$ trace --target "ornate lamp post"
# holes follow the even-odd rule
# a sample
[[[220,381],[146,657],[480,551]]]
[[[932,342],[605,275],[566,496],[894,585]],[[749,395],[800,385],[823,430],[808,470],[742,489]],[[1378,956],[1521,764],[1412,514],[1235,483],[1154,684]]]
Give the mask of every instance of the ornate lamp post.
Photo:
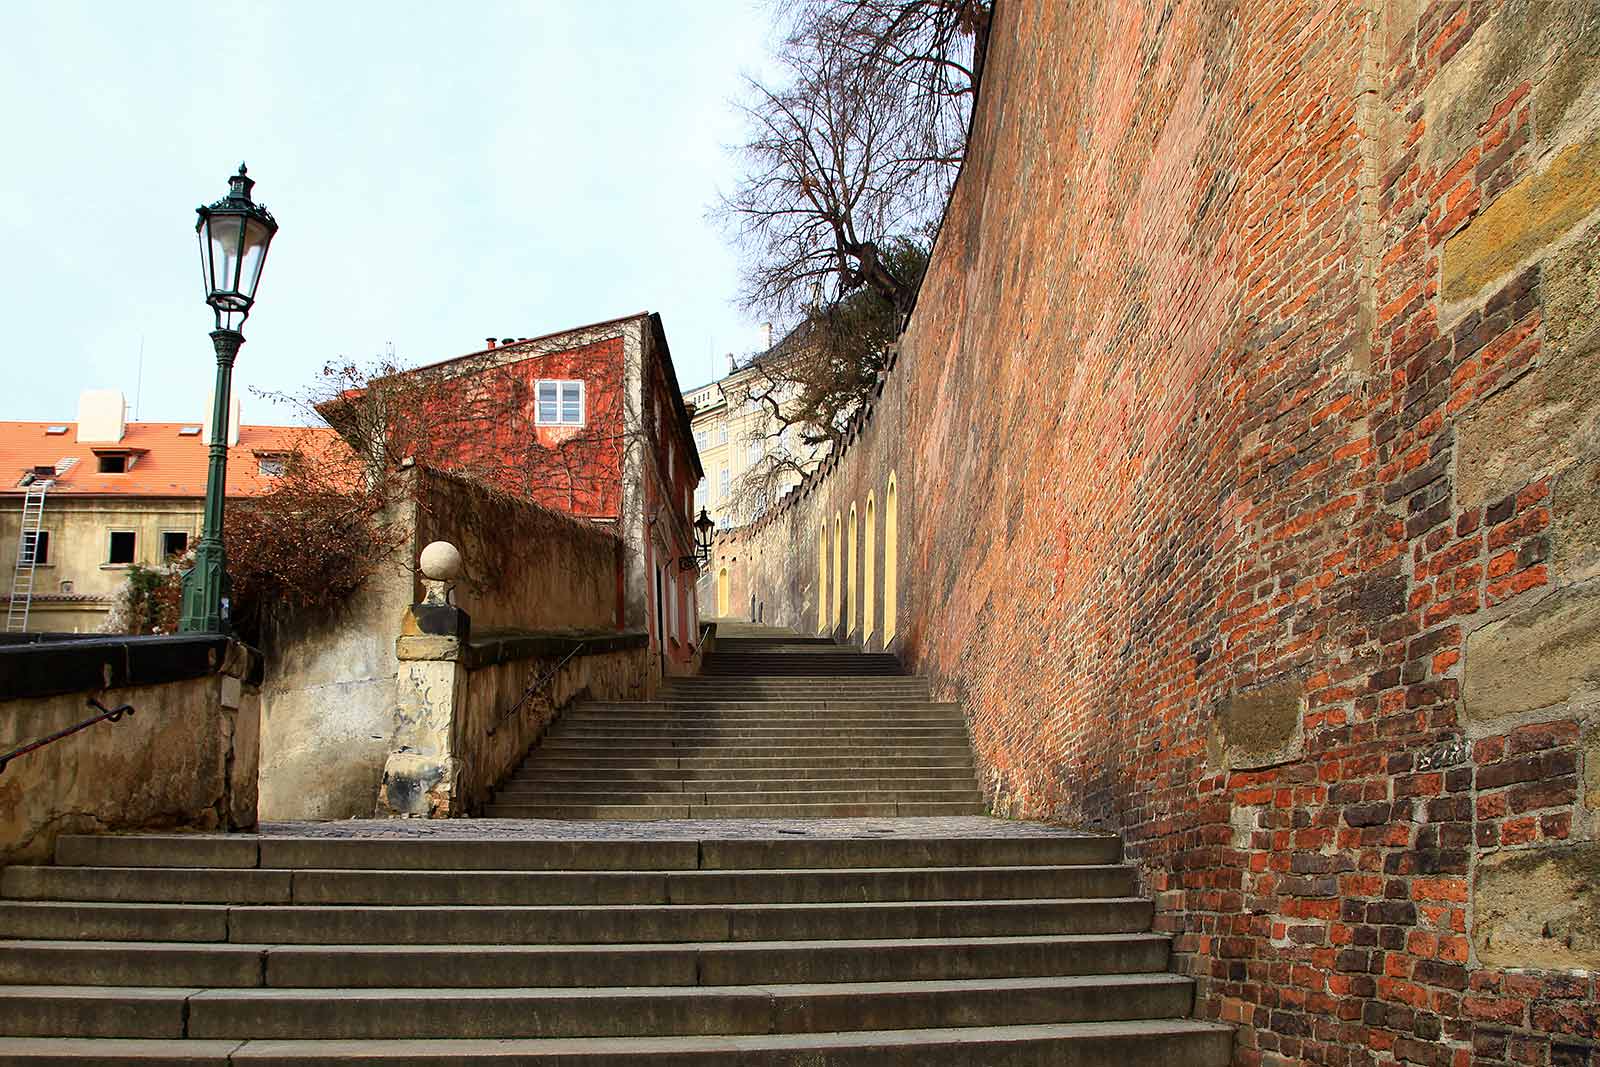
[[[208,207],[199,207],[196,225],[207,301],[214,311],[216,328],[211,332],[217,363],[203,528],[194,565],[184,578],[181,627],[184,632],[225,632],[229,619],[223,527],[232,367],[244,339],[240,330],[252,306],[267,252],[278,225],[266,208],[251,201],[251,190],[254,184],[242,162],[237,173],[229,178],[229,194]]]

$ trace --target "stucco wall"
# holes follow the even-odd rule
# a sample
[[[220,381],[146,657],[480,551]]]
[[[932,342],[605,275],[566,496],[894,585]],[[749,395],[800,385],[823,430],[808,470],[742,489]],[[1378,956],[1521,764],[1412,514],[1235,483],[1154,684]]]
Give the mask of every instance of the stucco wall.
[[[261,818],[275,820],[371,817],[396,734],[396,642],[408,607],[421,597],[414,564],[421,547],[433,540],[448,540],[462,550],[466,578],[456,586],[455,600],[471,617],[475,633],[503,629],[559,631],[615,631],[618,606],[618,541],[609,531],[435,471],[412,468],[410,496],[394,506],[389,520],[407,530],[395,552],[348,602],[332,613],[283,615],[273,620],[266,640],[267,670],[262,692]]]
[[[238,648],[212,673],[184,680],[0,700],[0,751],[7,751],[80,722],[98,712],[85,702],[92,695],[110,710],[126,704],[136,709],[116,722],[103,721],[9,762],[0,778],[0,864],[47,861],[59,834],[180,827],[204,830],[250,828],[256,823],[259,696],[247,682],[250,672],[250,653]],[[100,681],[98,675],[84,679],[90,686]]]
[[[161,534],[166,531],[186,532],[191,543],[198,541],[203,501],[196,499],[120,499],[112,497],[87,498],[48,494],[40,528],[49,533],[49,563],[36,568],[28,631],[95,632],[105,617],[113,595],[127,579],[128,566],[109,564],[109,533],[113,530],[135,532],[135,561],[147,567],[161,563]],[[0,500],[0,593],[0,604],[9,598],[19,541],[22,499],[18,496]]]
[[[461,549],[465,571],[455,590],[455,603],[469,613],[475,631],[509,628],[544,631],[614,629],[619,625],[619,589],[616,577],[621,544],[612,529],[487,490],[479,484],[436,471],[417,470],[417,547],[441,539]]]
[[[1199,978],[1198,1013],[1241,1024],[1238,1063],[1587,1063],[1599,1030],[1596,777],[1595,510],[1600,413],[1583,381],[1600,358],[1600,7],[1526,2],[1145,4],[1017,0],[1000,4],[971,148],[895,369],[847,452],[766,523],[718,543],[740,615],[753,592],[773,619],[811,631],[832,626],[831,581],[818,583],[819,527],[832,573],[834,517],[899,479],[898,652],[944,696],[963,699],[993,805],[1123,832],[1185,970]],[[1528,924],[1514,902],[1559,900],[1546,925]]]

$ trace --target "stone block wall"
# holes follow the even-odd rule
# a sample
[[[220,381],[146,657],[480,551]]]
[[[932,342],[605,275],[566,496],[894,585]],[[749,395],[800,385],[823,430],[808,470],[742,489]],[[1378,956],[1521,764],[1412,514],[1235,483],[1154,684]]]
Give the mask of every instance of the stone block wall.
[[[403,529],[394,552],[346,603],[330,613],[297,613],[276,618],[269,627],[262,698],[261,818],[272,820],[372,817],[401,723],[396,713],[397,639],[408,610],[422,592],[414,563],[422,547],[434,540],[448,540],[461,550],[465,571],[455,590],[455,601],[470,614],[475,635],[510,629],[574,632],[616,631],[622,584],[620,542],[613,532],[527,502],[496,494],[475,483],[426,468],[413,468],[411,491],[395,504],[387,520]]]
[[[756,596],[769,620],[880,646],[894,577],[895,651],[966,708],[994,809],[1123,832],[1185,970],[1199,978],[1198,1014],[1239,1024],[1239,1064],[1571,1065],[1600,1063],[1600,852],[1600,407],[1587,380],[1600,359],[1600,5],[1510,0],[1169,3],[1009,0],[998,11],[969,154],[896,364],[846,452],[759,526],[718,540],[736,606]],[[877,528],[858,525],[855,610],[834,608],[833,572],[850,568],[848,515],[877,493]],[[887,559],[882,499],[892,473],[898,484],[897,562]]]
[[[248,829],[256,825],[259,724],[258,653],[219,636],[185,635],[153,638],[93,639],[0,647],[0,752],[7,752],[81,723],[100,712],[87,702],[92,697],[108,710],[131,706],[117,721],[102,721],[9,761],[0,774],[0,864],[50,862],[56,837],[62,834],[176,828],[203,830]]]
[[[493,491],[476,482],[421,467],[416,474],[416,544],[420,547],[440,539],[460,548],[467,569],[455,588],[455,601],[472,616],[474,631],[501,629],[590,631],[619,628],[622,605],[618,577],[622,545],[612,529]]]

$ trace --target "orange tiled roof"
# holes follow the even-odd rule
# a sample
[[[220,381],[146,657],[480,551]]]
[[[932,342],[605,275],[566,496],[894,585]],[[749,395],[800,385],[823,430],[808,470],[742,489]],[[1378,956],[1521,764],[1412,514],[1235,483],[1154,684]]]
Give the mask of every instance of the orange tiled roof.
[[[55,466],[59,471],[49,493],[79,496],[203,497],[206,490],[208,443],[200,434],[184,435],[178,431],[199,423],[128,423],[122,441],[114,443],[79,443],[75,422],[0,422],[0,495],[23,494],[22,477],[36,466]],[[339,439],[329,428],[241,425],[238,444],[229,449],[227,496],[257,496],[272,488],[275,479],[259,472],[258,454],[289,451],[297,447],[326,447]],[[123,474],[100,473],[96,452],[129,451],[132,468]],[[66,433],[50,434],[48,428],[64,426]],[[61,470],[67,460],[77,460]]]

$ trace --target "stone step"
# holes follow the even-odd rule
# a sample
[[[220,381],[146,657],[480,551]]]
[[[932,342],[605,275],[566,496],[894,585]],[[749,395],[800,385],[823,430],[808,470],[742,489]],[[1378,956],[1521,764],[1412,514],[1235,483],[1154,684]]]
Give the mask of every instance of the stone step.
[[[696,755],[670,756],[608,756],[567,754],[537,749],[524,764],[524,769],[535,772],[544,768],[656,768],[761,770],[778,768],[797,769],[805,768],[822,769],[849,767],[873,768],[912,767],[923,770],[954,767],[974,768],[975,762],[970,753],[895,755],[857,753],[851,754],[814,754],[775,756]]]
[[[957,705],[928,705],[921,709],[887,710],[875,706],[841,710],[769,708],[746,704],[726,709],[675,709],[637,704],[602,707],[587,705],[576,708],[560,719],[562,723],[613,723],[737,725],[822,728],[841,727],[964,725],[965,719]]]
[[[449,988],[663,986],[784,984],[827,982],[888,982],[1123,974],[1164,971],[1168,964],[1169,941],[1159,934],[1028,935],[1001,937],[580,945],[297,945],[21,940],[0,942],[0,984],[249,988],[379,989],[393,987],[437,989],[447,981]]]
[[[701,725],[676,726],[574,724],[567,722],[546,734],[545,744],[555,741],[580,740],[588,743],[627,744],[635,742],[656,743],[664,740],[676,743],[738,741],[794,744],[855,743],[865,740],[883,739],[895,743],[967,743],[967,733],[962,725],[932,726],[884,725],[880,727],[818,728],[815,724],[805,725],[750,727],[731,724],[722,727]]]
[[[503,799],[560,789],[565,797],[589,793],[648,793],[668,797],[683,793],[714,797],[735,793],[746,795],[800,793],[813,790],[834,791],[906,791],[919,792],[955,789],[963,790],[976,788],[970,771],[941,777],[890,779],[867,776],[812,779],[747,779],[694,781],[675,778],[622,779],[608,776],[601,778],[564,774],[559,778],[512,778],[496,794],[496,798]]]
[[[608,780],[659,780],[665,778],[689,783],[741,781],[756,779],[768,782],[792,781],[802,783],[809,780],[854,778],[880,781],[930,777],[971,779],[975,772],[971,763],[925,767],[814,767],[749,769],[745,768],[654,768],[620,767],[611,768],[533,767],[526,764],[504,783],[594,780],[598,774]]]
[[[1232,1032],[1228,1027],[1185,1019],[1035,1025],[790,1034],[735,1038],[715,1036],[625,1038],[401,1040],[349,1043],[314,1041],[190,1041],[113,1039],[0,1038],[0,1061],[20,1067],[73,1064],[101,1067],[150,1067],[157,1064],[190,1067],[425,1067],[509,1067],[512,1063],[559,1067],[953,1067],[1226,1067],[1232,1057]]]
[[[659,692],[695,694],[726,692],[738,694],[771,692],[778,693],[792,692],[807,695],[814,693],[863,695],[908,694],[921,696],[926,699],[931,687],[925,680],[884,677],[865,677],[844,681],[835,679],[799,678],[787,676],[763,680],[759,679],[698,676],[692,679],[670,680],[664,683]]]
[[[933,702],[920,698],[824,697],[790,699],[740,699],[686,698],[662,699],[646,702],[584,702],[581,710],[606,712],[627,711],[654,713],[689,712],[758,712],[770,715],[781,712],[816,714],[830,711],[847,712],[898,718],[909,712],[942,712],[949,715],[961,714],[957,704]]]
[[[738,819],[877,818],[982,815],[986,810],[982,801],[950,801],[928,802],[894,801],[866,802],[820,802],[802,797],[791,803],[705,804],[671,805],[634,803],[600,804],[563,803],[559,804],[534,804],[491,802],[485,806],[484,817],[502,819],[662,821],[681,819]]]
[[[238,1041],[0,1038],[0,1062],[26,1067],[80,1063],[97,1067],[347,1067],[503,1067],[546,1064],[557,1067],[983,1067],[1226,1067],[1232,1056],[1232,1031],[1228,1027],[1186,1019],[1162,1019],[1031,1025],[789,1034],[727,1038],[720,1036],[623,1038],[400,1040],[350,1043],[317,1041]]]
[[[970,1027],[1179,1017],[1190,1010],[1193,990],[1189,979],[1167,974],[1048,977],[683,987],[438,989],[403,987],[342,990],[330,997],[326,988],[224,989],[201,990],[136,987],[29,986],[0,988],[0,1015],[17,1036],[352,1040],[442,1038],[468,1034],[505,1038],[616,1037],[841,1032],[857,1029],[921,1029],[959,1018]]]
[[[490,870],[470,871],[382,869],[269,870],[60,867],[12,866],[0,873],[0,895],[12,900],[46,900],[170,903],[441,905],[522,905],[900,902],[904,901],[1110,897],[1132,896],[1136,888],[1133,870],[1123,865],[1080,863],[1062,865],[800,869],[594,871]]]
[[[558,791],[520,788],[495,791],[494,805],[501,807],[523,805],[613,805],[624,804],[681,805],[824,804],[879,804],[953,802],[982,806],[983,795],[970,781],[965,787],[921,790],[819,790],[789,791],[779,797],[768,791],[736,792],[706,792],[593,789],[582,787],[564,788]]]
[[[874,757],[922,756],[962,758],[971,751],[963,739],[928,742],[901,742],[894,740],[819,738],[797,740],[783,739],[767,743],[734,738],[706,743],[678,742],[670,739],[653,741],[647,739],[629,745],[616,740],[554,737],[544,741],[539,751],[543,755],[570,757],[594,757],[617,758],[639,756],[655,758],[706,757],[774,758],[819,756]]]
[[[59,866],[178,868],[186,867],[467,872],[477,870],[571,873],[588,870],[675,871],[846,870],[860,868],[1023,867],[1115,864],[1121,857],[1120,838],[1102,834],[1051,835],[1047,837],[731,838],[698,837],[692,834],[654,839],[517,839],[492,841],[442,837],[419,839],[284,836],[241,834],[134,834],[126,835],[61,835],[54,856]],[[6,872],[0,872],[0,896],[13,896],[5,887]]]
[[[844,939],[874,937],[922,938],[1140,932],[1149,927],[1154,905],[1145,897],[1103,897],[972,901],[920,901],[879,904],[674,904],[513,907],[449,907],[182,905],[56,902],[0,902],[0,937],[45,940],[140,941],[312,944],[557,944]]]

